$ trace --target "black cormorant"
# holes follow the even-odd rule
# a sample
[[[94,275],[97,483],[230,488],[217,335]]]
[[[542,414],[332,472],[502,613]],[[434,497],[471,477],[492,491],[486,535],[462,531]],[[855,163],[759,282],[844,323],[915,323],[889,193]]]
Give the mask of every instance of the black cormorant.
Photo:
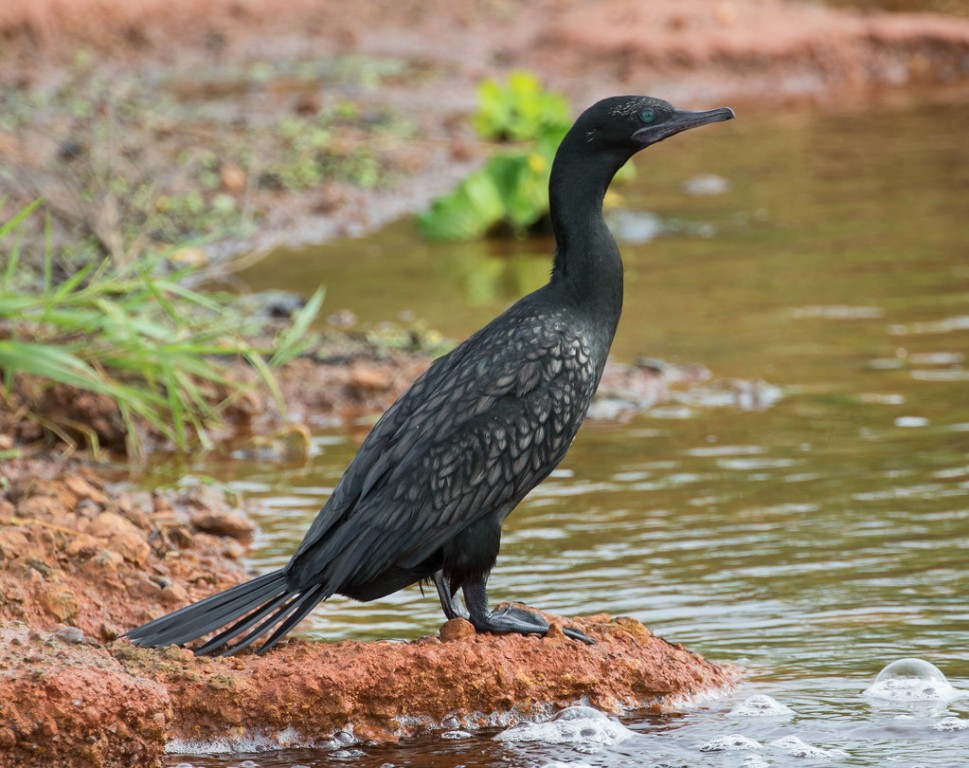
[[[131,630],[126,634],[136,645],[153,646],[187,643],[219,629],[219,633],[195,649],[196,654],[234,653],[275,628],[258,650],[267,651],[322,601],[337,593],[365,602],[423,580],[434,580],[446,617],[467,617],[479,632],[546,634],[550,626],[538,613],[516,606],[491,611],[485,584],[498,555],[502,522],[520,501],[561,462],[583,420],[600,379],[621,312],[624,276],[619,250],[602,217],[602,199],[616,171],[638,151],[682,131],[735,116],[728,108],[699,112],[682,111],[655,97],[625,96],[600,100],[577,119],[558,149],[550,175],[550,209],[556,247],[550,282],[522,299],[431,366],[382,416],[363,443],[287,565]],[[570,637],[589,641],[580,631],[568,630]],[[466,609],[456,597],[461,589]]]

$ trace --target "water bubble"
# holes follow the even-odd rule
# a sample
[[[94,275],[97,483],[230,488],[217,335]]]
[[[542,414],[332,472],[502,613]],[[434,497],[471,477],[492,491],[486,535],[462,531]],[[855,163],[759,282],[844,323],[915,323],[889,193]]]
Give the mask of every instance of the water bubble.
[[[514,726],[499,734],[495,738],[500,741],[513,743],[535,741],[551,744],[580,744],[613,745],[626,740],[635,733],[618,722],[610,719],[603,713],[591,707],[572,707],[561,711],[550,721],[542,723],[524,723]]]
[[[334,739],[344,746],[350,746],[356,743],[356,740],[352,734],[344,730],[340,730],[335,733],[333,737]]]
[[[799,758],[815,759],[832,758],[842,758],[847,757],[848,753],[840,749],[827,749],[811,745],[794,735],[790,735],[769,743],[771,747],[784,750],[788,755]]]
[[[735,716],[750,717],[789,717],[794,715],[794,711],[765,694],[756,694],[739,703],[731,710],[730,714]]]
[[[942,672],[932,664],[920,659],[908,658],[892,662],[879,673],[872,686],[864,691],[864,696],[893,702],[948,701],[957,698],[961,695],[947,680]]]
[[[729,734],[718,736],[705,743],[699,747],[701,752],[737,751],[761,749],[763,744],[753,739],[740,734]]]
[[[933,730],[941,732],[949,732],[960,731],[969,729],[969,720],[964,720],[958,717],[951,716],[942,719],[935,723],[931,726]]]

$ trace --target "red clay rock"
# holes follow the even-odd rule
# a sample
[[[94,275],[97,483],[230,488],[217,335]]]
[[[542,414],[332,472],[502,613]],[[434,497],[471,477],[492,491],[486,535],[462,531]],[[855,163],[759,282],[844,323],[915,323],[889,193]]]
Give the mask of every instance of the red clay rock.
[[[440,640],[445,643],[466,640],[476,635],[476,631],[471,623],[465,619],[457,618],[449,620],[443,624],[440,630],[439,635]]]
[[[244,729],[270,734],[292,728],[301,743],[320,744],[340,730],[350,730],[361,741],[389,742],[439,726],[445,718],[457,718],[464,728],[494,724],[497,715],[507,722],[540,717],[558,708],[583,703],[617,714],[646,708],[667,709],[674,699],[729,685],[725,671],[699,657],[652,636],[643,626],[630,619],[600,621],[579,620],[575,623],[598,641],[592,646],[567,640],[514,636],[472,635],[444,642],[433,636],[413,642],[348,642],[325,644],[292,641],[267,656],[212,660],[201,665],[191,656],[167,653],[160,664],[157,651],[126,649],[127,664],[141,675],[166,684],[176,710],[171,734],[184,740],[208,740],[224,736],[224,712]]]
[[[173,604],[199,598],[217,589],[238,582],[245,574],[235,558],[238,543],[225,537],[186,533],[190,516],[199,510],[185,493],[166,501],[170,516],[156,523],[148,494],[110,493],[81,463],[34,460],[6,460],[0,467],[0,505],[0,618],[20,620],[32,627],[53,631],[62,621],[74,624],[88,636],[101,637],[103,626],[130,626],[172,609]],[[105,510],[93,515],[70,489],[82,488],[82,481],[105,496]],[[208,491],[212,514],[231,512],[217,496]]]
[[[77,766],[81,768],[117,768],[158,764],[172,717],[170,700],[164,686],[132,675],[103,649],[80,643],[66,643],[47,634],[30,631],[24,624],[0,621],[0,766]]]
[[[73,475],[65,478],[64,483],[67,489],[79,499],[89,499],[101,507],[108,505],[108,499],[102,491],[97,488],[88,480],[79,476]]]
[[[327,746],[338,732],[347,731],[362,743],[391,743],[456,721],[468,729],[546,717],[560,708],[584,703],[615,715],[644,710],[663,711],[683,698],[731,685],[725,670],[655,636],[633,619],[598,617],[573,622],[598,641],[592,647],[558,635],[547,638],[466,634],[443,642],[435,636],[405,643],[388,641],[323,644],[292,640],[262,658],[251,654],[233,658],[197,659],[187,649],[138,649],[120,640],[106,648],[93,646],[90,640],[67,642],[16,622],[0,622],[0,645],[6,649],[0,660],[0,766],[53,765],[99,766],[152,765],[160,759],[166,742],[192,742],[261,740],[265,746]]]
[[[119,553],[126,560],[136,565],[141,565],[145,563],[150,553],[150,548],[143,533],[131,523],[119,514],[112,512],[102,512],[87,529],[87,533],[94,536]]]
[[[729,685],[729,675],[716,665],[654,636],[635,620],[600,616],[569,620],[598,641],[590,647],[562,635],[563,619],[548,616],[552,628],[546,638],[479,635],[460,618],[443,624],[440,635],[411,642],[346,642],[327,644],[291,640],[262,658],[249,653],[226,659],[196,659],[188,649],[139,649],[116,637],[124,629],[242,580],[246,574],[230,555],[240,544],[199,531],[179,548],[161,532],[178,530],[200,511],[201,497],[213,506],[211,513],[227,514],[214,493],[149,498],[147,494],[118,494],[104,488],[104,510],[92,519],[78,499],[85,484],[103,488],[81,464],[17,460],[0,465],[0,591],[0,766],[148,766],[157,764],[167,742],[257,738],[267,745],[328,745],[336,732],[349,731],[360,741],[392,742],[456,720],[465,728],[542,717],[562,707],[585,703],[616,714],[647,708],[665,710],[677,699]],[[129,539],[137,556],[120,555],[119,538]]]
[[[252,522],[242,515],[230,512],[216,512],[205,510],[191,514],[191,522],[195,529],[207,533],[218,536],[227,536],[238,540],[247,541],[252,538],[255,528]]]

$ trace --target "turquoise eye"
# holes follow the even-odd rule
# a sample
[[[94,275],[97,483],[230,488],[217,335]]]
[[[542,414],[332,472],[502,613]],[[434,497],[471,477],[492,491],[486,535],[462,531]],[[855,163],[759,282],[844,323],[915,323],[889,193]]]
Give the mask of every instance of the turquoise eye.
[[[643,123],[649,123],[653,122],[655,118],[655,114],[654,110],[650,109],[644,109],[640,114],[640,118]]]

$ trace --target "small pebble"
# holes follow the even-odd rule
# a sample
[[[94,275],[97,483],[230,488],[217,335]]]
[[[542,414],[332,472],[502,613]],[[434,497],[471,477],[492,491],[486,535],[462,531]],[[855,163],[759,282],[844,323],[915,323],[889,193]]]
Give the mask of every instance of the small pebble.
[[[81,630],[76,627],[68,626],[55,631],[54,636],[60,640],[67,643],[78,644],[86,642],[87,638]]]

